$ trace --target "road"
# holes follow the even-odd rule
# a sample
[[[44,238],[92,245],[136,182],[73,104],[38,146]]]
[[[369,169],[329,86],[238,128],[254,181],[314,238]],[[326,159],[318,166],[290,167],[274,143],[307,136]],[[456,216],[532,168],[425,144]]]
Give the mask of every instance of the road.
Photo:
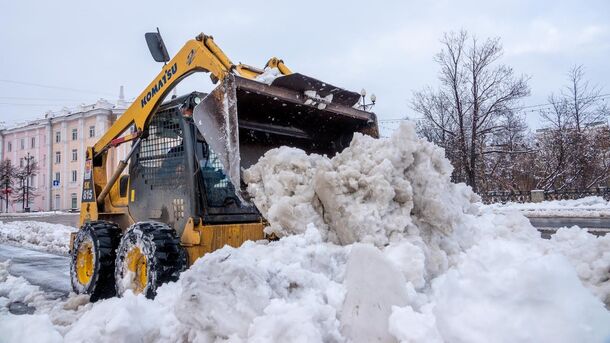
[[[78,227],[79,215],[78,213],[53,213],[55,214],[44,215],[22,216],[12,216],[9,214],[0,214],[0,221],[4,222],[25,221],[36,221],[49,223],[56,224],[61,224],[74,227]]]
[[[43,291],[50,293],[55,293],[58,297],[68,295],[71,289],[69,274],[69,259],[68,257],[11,246],[4,244],[0,244],[0,261],[12,260],[8,271],[11,275],[22,276],[32,284],[40,286]]]
[[[564,217],[533,217],[529,219],[531,224],[539,230],[543,238],[549,238],[558,228],[565,227],[570,227],[575,225],[586,229],[591,233],[600,236],[610,232],[610,218],[586,218]]]

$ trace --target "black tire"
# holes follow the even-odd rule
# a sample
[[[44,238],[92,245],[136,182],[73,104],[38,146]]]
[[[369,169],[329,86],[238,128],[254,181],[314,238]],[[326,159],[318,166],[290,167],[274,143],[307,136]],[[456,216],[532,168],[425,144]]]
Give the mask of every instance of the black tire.
[[[177,236],[175,230],[162,223],[152,221],[137,223],[131,226],[123,236],[119,245],[117,252],[115,266],[115,276],[116,292],[118,296],[122,296],[127,289],[131,289],[135,293],[142,293],[149,298],[154,298],[158,287],[165,283],[178,280],[180,273],[187,268],[187,260],[186,253],[180,244],[180,240]],[[134,255],[137,257],[140,253],[137,264],[141,269],[137,267],[129,269]],[[145,272],[146,277],[144,282],[140,276]],[[130,255],[137,248],[136,254]]]
[[[71,253],[71,259],[70,270],[72,287],[75,293],[80,294],[90,294],[90,299],[92,302],[114,296],[116,294],[114,274],[114,265],[116,258],[116,248],[118,247],[121,237],[121,230],[116,224],[106,221],[93,221],[84,224],[76,235]],[[91,264],[89,269],[83,267],[85,261],[82,257],[87,257],[91,258]],[[77,263],[77,261],[80,255],[80,259]],[[80,263],[80,269],[77,267]]]

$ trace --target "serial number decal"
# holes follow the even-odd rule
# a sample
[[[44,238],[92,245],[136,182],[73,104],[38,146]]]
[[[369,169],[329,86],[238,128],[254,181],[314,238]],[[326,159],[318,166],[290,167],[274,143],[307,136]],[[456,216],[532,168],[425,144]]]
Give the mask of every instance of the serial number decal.
[[[85,171],[84,176],[83,183],[82,202],[94,202],[94,192],[92,178],[92,160],[86,160],[85,165]]]

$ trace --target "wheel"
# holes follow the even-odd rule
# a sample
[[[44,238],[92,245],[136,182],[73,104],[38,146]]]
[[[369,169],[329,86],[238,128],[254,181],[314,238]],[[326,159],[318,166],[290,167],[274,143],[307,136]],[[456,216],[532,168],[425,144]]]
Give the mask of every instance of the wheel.
[[[70,266],[71,280],[72,287],[75,293],[80,294],[91,294],[91,301],[112,297],[115,295],[114,265],[116,257],[116,249],[119,245],[121,234],[121,230],[116,224],[105,221],[92,221],[84,224],[76,235],[71,253],[71,262]]]
[[[115,279],[117,295],[122,296],[128,289],[137,294],[144,294],[149,298],[154,298],[158,287],[164,283],[177,280],[180,274],[187,266],[186,252],[182,247],[175,231],[167,225],[156,222],[140,222],[131,226],[122,238],[117,251],[115,266]]]

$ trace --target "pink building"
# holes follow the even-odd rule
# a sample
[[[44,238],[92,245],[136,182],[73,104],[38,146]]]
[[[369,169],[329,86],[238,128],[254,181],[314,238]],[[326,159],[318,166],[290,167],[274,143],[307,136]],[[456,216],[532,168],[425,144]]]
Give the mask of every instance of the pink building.
[[[30,200],[30,208],[34,211],[48,209],[48,174],[47,170],[48,164],[47,154],[49,145],[47,140],[49,123],[49,119],[39,119],[25,124],[17,125],[12,128],[0,131],[2,138],[0,141],[0,156],[1,160],[8,159],[12,161],[13,166],[18,167],[23,166],[28,155],[33,156],[33,161],[38,162],[39,170],[38,175],[30,178],[29,183],[37,195]],[[8,212],[15,212],[22,211],[25,204],[9,201],[9,205]],[[6,212],[4,201],[1,207]]]
[[[35,190],[36,196],[30,200],[30,210],[35,211],[64,210],[76,209],[80,208],[80,195],[84,164],[84,156],[87,147],[93,145],[110,126],[125,110],[129,104],[124,101],[122,86],[118,103],[113,104],[103,99],[98,100],[95,104],[78,106],[70,109],[66,108],[56,112],[47,112],[44,119],[39,119],[0,130],[0,160],[9,159],[14,166],[18,167],[24,163],[26,155],[33,156],[39,167],[37,175],[31,178],[30,184]],[[19,212],[23,210],[24,205],[11,199],[9,203],[8,212]],[[117,152],[109,156],[114,166],[124,153],[125,147],[120,147]],[[2,211],[6,211],[3,202],[0,206]]]

